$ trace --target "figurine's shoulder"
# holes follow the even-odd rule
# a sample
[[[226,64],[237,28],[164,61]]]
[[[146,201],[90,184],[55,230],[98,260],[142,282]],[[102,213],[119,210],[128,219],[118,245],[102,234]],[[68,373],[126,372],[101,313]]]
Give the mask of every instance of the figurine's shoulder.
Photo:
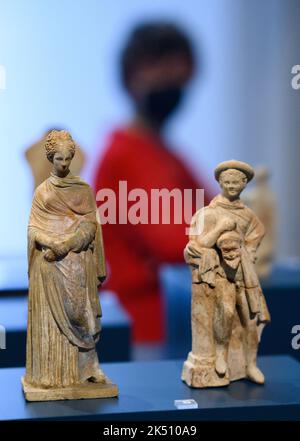
[[[45,194],[50,178],[45,179],[42,183],[37,186],[34,193],[34,197],[40,197],[44,194]]]
[[[92,191],[92,189],[90,185],[84,180],[79,176],[74,176],[73,179],[74,177],[75,184],[81,185],[82,186],[91,191]]]
[[[203,217],[207,222],[207,220],[211,221],[215,220],[216,216],[216,212],[215,208],[214,208],[209,205],[204,207],[203,207],[196,211],[196,212],[193,216],[191,221],[191,225],[196,223],[199,222]]]
[[[211,215],[215,214],[215,207],[208,205],[206,206],[201,208],[196,211],[194,215],[196,217],[203,215]]]
[[[93,188],[85,181],[80,178],[79,177],[79,182],[81,186],[85,189],[86,192],[94,198],[95,198],[95,194]]]
[[[249,217],[251,219],[256,219],[257,217],[257,216],[253,210],[254,209],[252,209],[245,203],[244,202],[244,206],[243,208],[244,212],[248,218]]]

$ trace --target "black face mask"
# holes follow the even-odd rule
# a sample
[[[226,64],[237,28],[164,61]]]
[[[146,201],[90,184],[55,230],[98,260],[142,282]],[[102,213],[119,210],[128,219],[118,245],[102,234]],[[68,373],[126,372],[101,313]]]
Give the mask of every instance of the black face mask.
[[[144,94],[144,95],[139,101],[137,107],[140,114],[154,123],[161,126],[164,122],[179,105],[183,95],[183,91],[182,87],[178,86],[174,86],[172,87],[168,87],[161,89],[151,90]]]

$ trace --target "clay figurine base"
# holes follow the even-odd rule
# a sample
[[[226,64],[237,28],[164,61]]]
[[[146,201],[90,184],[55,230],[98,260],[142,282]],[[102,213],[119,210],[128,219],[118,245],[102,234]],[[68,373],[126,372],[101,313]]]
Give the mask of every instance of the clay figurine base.
[[[245,368],[243,365],[241,369],[235,369],[232,371],[227,371],[224,376],[219,376],[215,370],[214,365],[214,361],[210,364],[206,362],[206,364],[201,363],[201,361],[190,352],[186,361],[184,362],[181,375],[181,380],[185,382],[188,386],[200,388],[213,387],[227,386],[232,381],[240,380],[244,378],[247,378]],[[229,356],[232,365],[236,367],[238,365],[237,361],[234,356],[235,356],[234,351],[230,351]]]
[[[42,388],[36,388],[25,382],[23,376],[22,380],[23,390],[26,401],[46,401],[67,400],[86,399],[105,398],[118,397],[118,387],[108,379],[106,384],[89,382],[71,387],[53,388],[44,389]]]
[[[190,353],[187,360],[184,362],[181,379],[185,382],[188,386],[198,388],[213,387],[217,387],[224,386],[228,385],[230,381],[229,377],[227,373],[223,377],[219,377],[212,365],[201,365],[199,360],[191,353]]]

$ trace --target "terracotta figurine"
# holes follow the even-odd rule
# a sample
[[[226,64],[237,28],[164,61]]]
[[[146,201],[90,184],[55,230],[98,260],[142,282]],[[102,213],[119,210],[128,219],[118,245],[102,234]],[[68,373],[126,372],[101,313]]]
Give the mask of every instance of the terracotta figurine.
[[[69,167],[75,153],[75,144],[70,134],[63,130],[59,131],[53,130],[48,135],[45,141],[46,156],[54,168],[50,177],[37,187],[33,200],[28,229],[29,304],[28,313],[26,374],[22,380],[25,397],[28,401],[38,401],[106,397],[116,396],[119,390],[105,375],[100,368],[95,347],[101,332],[100,322],[101,312],[98,294],[98,288],[105,279],[105,261],[100,223],[96,220],[96,205],[91,188],[78,177],[71,174]]]
[[[256,216],[240,199],[240,194],[254,175],[252,167],[245,163],[235,160],[220,163],[215,170],[215,177],[223,191],[212,200],[208,206],[198,210],[192,219],[189,240],[184,252],[185,258],[191,269],[192,277],[192,349],[183,367],[182,378],[189,386],[196,387],[224,386],[235,380],[246,378],[258,384],[264,383],[264,375],[257,366],[257,351],[262,329],[271,318],[254,267],[257,249],[264,235],[264,227]]]

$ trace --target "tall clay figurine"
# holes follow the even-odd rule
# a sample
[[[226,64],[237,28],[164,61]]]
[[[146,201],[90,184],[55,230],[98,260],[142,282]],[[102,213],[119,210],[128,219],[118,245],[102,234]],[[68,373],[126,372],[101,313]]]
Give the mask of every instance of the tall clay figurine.
[[[59,131],[53,130],[47,136],[45,146],[47,158],[53,165],[53,170],[49,178],[37,187],[33,200],[28,229],[29,300],[28,317],[26,373],[22,380],[25,397],[28,401],[38,401],[106,397],[112,397],[118,395],[118,389],[101,371],[95,346],[101,331],[100,322],[101,312],[98,294],[98,289],[105,277],[105,261],[100,223],[96,220],[96,205],[91,188],[78,177],[71,174],[69,168],[75,152],[75,144],[70,134],[63,130]]]
[[[192,219],[189,240],[184,252],[185,258],[191,269],[192,277],[192,349],[183,367],[182,378],[189,386],[196,387],[224,386],[235,380],[246,378],[258,384],[264,384],[264,375],[257,366],[257,351],[262,330],[265,324],[270,321],[270,315],[254,267],[257,249],[264,235],[264,227],[256,216],[240,199],[240,194],[254,175],[252,167],[245,163],[235,160],[220,163],[215,170],[215,177],[223,191],[212,200],[210,204],[197,212]]]

